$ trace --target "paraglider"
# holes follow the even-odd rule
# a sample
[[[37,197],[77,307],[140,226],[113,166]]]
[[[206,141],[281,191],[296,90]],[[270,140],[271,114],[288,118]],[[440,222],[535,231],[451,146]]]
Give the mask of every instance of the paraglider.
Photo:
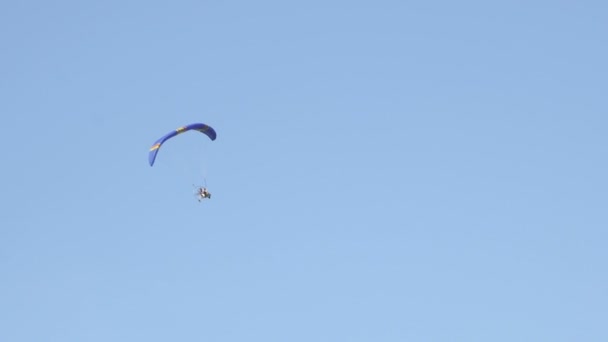
[[[213,141],[216,139],[217,135],[214,129],[206,124],[200,123],[194,123],[188,125],[179,127],[156,140],[149,150],[148,159],[150,166],[153,166],[157,155],[161,146],[168,140],[178,135],[191,130],[200,132],[206,135],[209,139]],[[197,191],[197,195],[199,202],[204,199],[211,199],[211,194],[206,187],[198,187]]]
[[[171,138],[190,130],[195,130],[200,132],[206,135],[213,141],[216,139],[217,135],[214,129],[206,124],[200,123],[195,123],[180,127],[168,133],[160,138],[154,143],[150,149],[148,158],[150,166],[154,164],[158,151],[164,142]]]
[[[197,190],[197,197],[199,202],[203,200],[204,199],[211,199],[211,193],[204,187],[199,187]]]

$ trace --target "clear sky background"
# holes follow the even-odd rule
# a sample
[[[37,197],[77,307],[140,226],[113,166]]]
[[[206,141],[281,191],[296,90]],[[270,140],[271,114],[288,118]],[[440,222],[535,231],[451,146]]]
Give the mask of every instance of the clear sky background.
[[[608,341],[608,158],[608,5],[606,1],[320,1],[23,1],[0,3],[0,110],[2,129],[0,212],[0,342],[208,341],[350,341]],[[181,135],[162,146],[154,167],[148,166],[147,151],[157,137],[192,121],[214,126],[219,136],[214,142],[195,132]],[[199,204],[191,191],[205,179],[214,198]]]

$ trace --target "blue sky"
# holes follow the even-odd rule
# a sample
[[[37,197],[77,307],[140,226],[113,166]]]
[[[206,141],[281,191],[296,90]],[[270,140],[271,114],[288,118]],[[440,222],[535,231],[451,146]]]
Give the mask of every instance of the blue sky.
[[[607,113],[608,7],[604,1],[165,1],[60,1],[3,2],[0,6],[0,110],[3,128],[2,187],[0,199],[0,341],[327,341],[606,341],[608,337],[608,251]],[[195,133],[183,134],[164,145],[152,169],[147,163],[148,148],[157,138],[180,125],[201,121],[215,127],[219,137],[213,142]],[[205,180],[214,198],[199,204],[192,194],[192,186]]]

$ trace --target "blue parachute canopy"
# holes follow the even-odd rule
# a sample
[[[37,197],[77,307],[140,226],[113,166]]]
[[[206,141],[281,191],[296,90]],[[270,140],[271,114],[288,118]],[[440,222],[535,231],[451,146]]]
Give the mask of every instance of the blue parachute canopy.
[[[198,131],[208,136],[212,141],[216,139],[216,134],[215,130],[211,127],[205,124],[201,123],[194,123],[184,126],[180,127],[168,133],[157,140],[152,146],[149,151],[149,155],[148,157],[150,166],[153,166],[158,151],[164,142],[171,138],[176,136],[187,131],[192,130]]]

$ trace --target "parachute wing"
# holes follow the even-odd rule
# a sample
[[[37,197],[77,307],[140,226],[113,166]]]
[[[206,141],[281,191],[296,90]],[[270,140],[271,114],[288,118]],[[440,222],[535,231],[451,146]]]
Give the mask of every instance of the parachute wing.
[[[157,140],[152,146],[149,151],[149,162],[150,166],[153,166],[158,151],[164,142],[180,134],[191,130],[195,130],[204,134],[208,136],[212,141],[216,139],[216,134],[215,130],[211,127],[205,124],[201,123],[194,123],[184,126],[180,127],[168,133]]]

